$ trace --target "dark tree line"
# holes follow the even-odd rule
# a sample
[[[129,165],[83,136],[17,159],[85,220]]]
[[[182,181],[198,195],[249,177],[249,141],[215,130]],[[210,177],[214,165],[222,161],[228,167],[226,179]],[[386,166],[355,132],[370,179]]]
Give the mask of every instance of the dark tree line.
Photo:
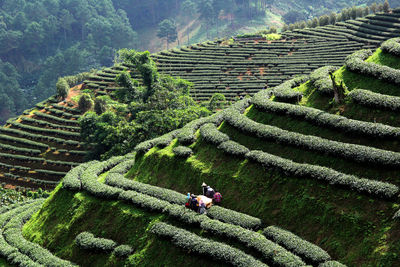
[[[0,0],[0,123],[8,117],[20,113],[29,106],[55,93],[55,87],[58,77],[73,74],[106,65],[111,65],[114,57],[114,51],[124,47],[134,47],[136,38],[136,34],[133,30],[125,11],[115,9],[112,0]]]

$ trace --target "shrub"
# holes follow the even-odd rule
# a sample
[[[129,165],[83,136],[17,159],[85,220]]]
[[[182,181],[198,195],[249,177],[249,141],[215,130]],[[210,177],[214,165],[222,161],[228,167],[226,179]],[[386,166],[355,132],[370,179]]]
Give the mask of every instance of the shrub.
[[[17,263],[23,266],[77,266],[70,262],[59,258],[55,256],[46,249],[25,239],[22,234],[22,227],[25,221],[27,221],[33,214],[39,210],[44,201],[43,199],[27,204],[22,206],[0,216],[0,225],[4,225],[3,230],[3,234],[0,239],[0,253],[9,261],[13,263]],[[7,245],[3,248],[4,242],[5,241]]]
[[[339,185],[348,187],[356,191],[377,196],[383,198],[391,199],[396,198],[399,192],[399,188],[395,185],[383,182],[361,178],[351,175],[344,174],[336,171],[329,168],[307,164],[296,163],[290,160],[281,158],[262,151],[252,151],[245,156],[249,159],[261,163],[264,167],[276,169],[288,175],[292,175],[300,177],[318,179],[316,180],[321,180],[333,185]]]
[[[268,99],[264,98],[257,93],[252,100],[253,104],[259,109],[272,113],[289,116],[301,120],[307,121],[317,126],[322,126],[350,133],[377,138],[389,137],[390,138],[400,138],[400,128],[377,123],[366,122],[357,120],[349,119],[345,117],[328,113],[318,109],[297,105],[275,102]],[[350,96],[356,95],[356,99],[359,95],[356,91],[359,90],[354,90],[350,92]],[[368,95],[370,91],[365,91],[366,95]],[[399,108],[400,106],[400,97],[399,99]],[[375,102],[379,102],[377,98]]]
[[[389,53],[396,56],[400,56],[400,38],[392,38],[382,43],[381,48],[384,52]]]
[[[66,174],[62,181],[63,188],[74,191],[80,191],[82,187],[81,180],[81,176],[83,172],[87,169],[87,167],[93,164],[97,163],[97,161],[92,161],[94,162],[91,162],[79,165],[79,166],[72,169]]]
[[[186,195],[182,194],[175,191],[146,184],[140,182],[127,179],[119,174],[113,173],[109,173],[106,178],[106,184],[112,186],[121,188],[125,190],[133,190],[138,192],[144,194],[154,197],[158,199],[165,200],[171,203],[179,204],[183,205],[186,200]]]
[[[159,236],[172,239],[172,241],[176,246],[193,251],[197,253],[209,256],[214,259],[223,261],[236,266],[266,266],[265,264],[255,259],[251,256],[245,253],[240,250],[219,242],[212,241],[208,239],[202,238],[188,231],[161,222],[153,225],[151,229],[151,232]]]
[[[327,252],[323,250],[319,247],[305,240],[304,240],[290,232],[275,226],[269,226],[263,230],[263,234],[269,239],[286,248],[289,250],[314,264],[322,263],[331,259],[331,258]]]
[[[64,78],[59,78],[56,84],[57,92],[58,96],[59,96],[63,99],[64,99],[68,96],[70,88],[68,83],[67,82]]]
[[[365,62],[364,60],[368,58],[368,57],[372,55],[372,50],[360,50],[347,57],[345,64],[351,71],[362,74],[374,77],[381,80],[396,84],[400,84],[400,70],[394,69],[387,66],[380,65],[372,62]]]
[[[214,93],[211,98],[208,104],[208,108],[209,110],[213,110],[220,109],[224,107],[226,103],[226,99],[224,95],[220,93]]]
[[[188,147],[183,146],[179,146],[174,148],[173,149],[174,154],[178,156],[179,157],[185,158],[190,157],[193,153],[192,149]]]
[[[339,142],[325,139],[317,136],[305,135],[281,129],[277,127],[258,123],[239,113],[232,111],[225,114],[226,121],[234,127],[242,131],[253,135],[260,138],[287,145],[298,147],[309,150],[344,158],[358,162],[369,163],[376,165],[391,166],[391,167],[400,166],[400,153],[359,145]]]
[[[202,229],[225,237],[235,239],[246,245],[249,249],[254,249],[262,254],[265,259],[273,264],[273,266],[304,266],[305,264],[299,257],[289,252],[285,249],[279,245],[265,238],[262,234],[245,229],[235,225],[228,224],[215,220],[211,220],[203,220],[200,225]]]
[[[329,72],[334,71],[335,71],[339,68],[332,66],[326,66],[321,68],[320,68],[313,71],[310,75],[310,80],[312,84],[320,93],[328,95],[333,95],[334,91],[332,81],[329,75]]]
[[[99,96],[98,98],[97,96],[94,102],[94,111],[95,111],[97,115],[101,115],[103,113],[107,110],[107,100],[108,96]]]
[[[78,103],[79,109],[83,112],[85,112],[89,110],[93,107],[93,100],[92,100],[90,95],[86,93],[83,93],[79,99]]]
[[[391,110],[394,111],[399,111],[400,109],[400,97],[391,96],[372,92],[367,90],[359,89],[355,89],[350,92],[349,95],[352,99],[352,100],[361,105],[374,108]]]
[[[319,265],[317,266],[320,267],[346,267],[346,265],[339,263],[341,262],[333,261],[328,261],[324,263],[322,263]]]
[[[117,257],[121,257],[120,258],[129,256],[133,251],[132,247],[128,245],[120,245],[116,247],[113,252]]]
[[[103,251],[108,252],[113,250],[117,247],[117,243],[112,240],[103,238],[96,238],[92,233],[86,232],[82,232],[75,238],[75,242],[78,247],[85,250],[97,251],[99,252]]]
[[[99,174],[110,169],[120,163],[125,157],[119,156],[121,157],[113,157],[106,161],[102,162],[97,162],[88,166],[83,172],[81,176],[81,180],[82,188],[91,194],[97,197],[105,199],[117,199],[119,195],[123,190],[119,188],[115,188],[102,183],[97,180]]]
[[[245,156],[250,150],[244,146],[239,144],[239,143],[229,140],[228,141],[222,142],[218,147],[218,149],[223,150],[226,154],[242,157],[240,156]]]
[[[271,91],[270,91],[275,97],[278,101],[292,103],[299,102],[301,99],[303,95],[301,92],[293,90],[293,88],[298,86],[302,83],[307,81],[308,80],[308,76],[300,76],[285,82],[271,89]]]
[[[400,210],[399,210],[394,214],[393,219],[398,220],[400,220]]]
[[[214,124],[208,123],[206,124],[204,124],[200,129],[200,133],[202,137],[203,137],[205,141],[211,143],[215,145],[219,145],[221,143],[229,140],[229,136],[219,131],[218,130]]]
[[[127,190],[133,190],[142,194],[138,195],[129,193],[119,197],[121,198],[130,200],[135,197],[139,197],[143,194],[156,198],[158,200],[164,200],[170,203],[182,205],[186,202],[186,195],[180,193],[175,191],[150,185],[127,179],[119,174],[113,174],[109,173],[106,178],[106,185],[115,186]],[[261,227],[261,220],[257,218],[218,206],[213,206],[210,210],[209,208],[207,215],[212,218],[220,220],[229,223],[241,226],[250,229],[255,229]],[[147,201],[152,201],[148,197]],[[163,202],[166,207],[168,205],[164,202]],[[124,191],[127,192],[133,192],[131,191]]]

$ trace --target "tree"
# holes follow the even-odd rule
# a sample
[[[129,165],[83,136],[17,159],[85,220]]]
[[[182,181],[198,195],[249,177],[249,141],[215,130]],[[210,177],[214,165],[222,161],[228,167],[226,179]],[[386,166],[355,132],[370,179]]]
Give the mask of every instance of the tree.
[[[304,12],[300,12],[298,11],[292,10],[283,15],[283,19],[285,22],[286,23],[292,23],[306,19],[306,16]]]
[[[329,24],[334,25],[336,24],[337,17],[336,13],[332,12],[329,16]]]
[[[323,16],[319,17],[319,24],[320,26],[324,26],[329,24],[329,16],[327,15],[321,15]]]
[[[80,98],[78,102],[79,109],[83,112],[85,112],[89,110],[93,107],[93,101],[90,95],[86,93],[83,93]]]
[[[191,17],[196,14],[197,10],[197,6],[195,2],[192,0],[185,0],[181,5],[181,12],[187,17]]]
[[[224,95],[220,93],[214,93],[211,98],[208,104],[208,109],[212,111],[214,111],[218,109],[222,109],[226,104],[226,99]]]
[[[158,26],[157,37],[161,38],[165,38],[167,45],[167,49],[169,49],[169,43],[172,42],[176,41],[178,36],[177,35],[177,30],[176,26],[175,21],[168,19],[164,19]]]
[[[336,82],[336,78],[332,70],[331,72],[330,70],[329,75],[331,79],[334,91],[334,98],[336,103],[339,104],[343,102],[346,88],[345,87],[345,86],[342,80],[340,83],[338,83]]]
[[[56,84],[56,87],[58,96],[64,99],[68,96],[70,88],[68,82],[63,78],[59,78]]]
[[[387,13],[390,11],[390,6],[388,2],[388,0],[384,0],[386,1],[383,3],[383,10],[386,14]]]
[[[107,110],[107,102],[109,98],[108,96],[97,96],[94,102],[94,111],[95,111],[97,115],[101,115],[103,113]]]
[[[372,13],[376,13],[377,11],[377,5],[375,2],[371,4],[370,8],[372,12]]]
[[[277,28],[275,26],[271,26],[269,30],[269,33],[277,33]]]

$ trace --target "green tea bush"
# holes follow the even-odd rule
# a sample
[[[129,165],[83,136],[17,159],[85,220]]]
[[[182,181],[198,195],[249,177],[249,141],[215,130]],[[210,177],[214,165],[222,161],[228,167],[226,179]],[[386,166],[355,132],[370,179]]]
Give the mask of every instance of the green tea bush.
[[[297,163],[262,151],[255,150],[247,154],[246,157],[261,164],[268,169],[276,169],[288,175],[292,175],[300,177],[316,179],[321,180],[333,185],[338,185],[348,187],[355,191],[387,199],[393,199],[397,197],[399,193],[399,188],[395,185],[388,183],[367,179],[361,178],[351,175],[344,174],[328,168],[314,165]]]
[[[400,38],[392,38],[394,39],[390,39],[382,43],[381,47],[382,51],[396,56],[400,56]]]
[[[177,246],[194,252],[199,254],[208,256],[214,259],[222,261],[233,265],[234,266],[267,266],[267,265],[257,260],[253,257],[245,253],[240,250],[219,242],[212,241],[208,239],[202,238],[190,232],[165,223],[160,222],[153,225],[150,232],[162,237],[172,239],[172,242]]]
[[[203,138],[205,141],[215,145],[218,145],[224,142],[229,140],[229,136],[219,131],[218,130],[215,125],[211,123],[206,123],[208,124],[204,124],[200,129],[200,133]]]
[[[328,113],[321,110],[309,107],[276,102],[270,100],[262,97],[262,95],[257,94],[252,98],[252,103],[259,109],[272,113],[289,116],[300,120],[304,120],[318,126],[322,126],[354,134],[375,138],[400,138],[400,128],[396,127],[392,127],[384,124],[368,122],[350,119],[342,116]],[[358,93],[352,93],[359,90],[354,90],[350,92],[350,96],[358,97]],[[366,95],[368,95],[370,91],[365,91]],[[399,109],[400,107],[400,96],[399,98]],[[388,100],[393,97],[388,97]]]
[[[227,154],[229,155],[242,157],[246,155],[250,150],[244,146],[236,142],[229,140],[228,141],[222,142],[218,147],[218,149],[222,150]]]
[[[133,190],[139,193],[156,198],[158,200],[164,200],[170,203],[182,205],[186,202],[186,195],[179,193],[175,191],[150,185],[127,179],[119,174],[111,173],[107,175],[106,180],[107,185],[121,188],[125,190]],[[257,218],[241,213],[218,206],[213,206],[207,211],[207,216],[225,222],[238,225],[250,229],[258,229],[261,225],[261,220]],[[131,194],[131,198],[138,197],[138,195],[128,193],[126,194]],[[120,195],[120,198],[126,199],[127,195]],[[166,207],[168,205],[164,202],[163,202]],[[133,191],[126,191],[122,194],[126,192],[131,192]],[[153,200],[148,198],[148,201]]]
[[[329,75],[329,73],[337,70],[339,68],[332,66],[326,66],[315,70],[311,73],[309,77],[312,84],[319,92],[323,94],[333,96],[334,92],[332,81]]]
[[[94,251],[99,252],[103,252],[101,251],[108,252],[112,251],[117,247],[117,243],[112,240],[103,238],[96,238],[92,233],[88,232],[83,232],[76,236],[75,241],[76,245],[80,248],[86,250]]]
[[[173,190],[158,187],[125,178],[123,175],[115,173],[109,173],[106,178],[106,184],[114,187],[118,187],[127,190],[133,190],[140,193],[157,198],[158,199],[165,200],[171,203],[183,205],[186,200],[186,196]]]
[[[359,89],[355,89],[350,92],[349,95],[353,101],[361,105],[374,108],[390,110],[395,111],[399,111],[400,109],[400,97],[398,97],[387,95],[372,92],[368,90]]]
[[[368,57],[372,55],[372,50],[360,50],[351,55],[346,58],[345,64],[351,71],[365,75],[371,76],[381,80],[399,85],[400,83],[400,70],[394,69],[387,66],[381,65],[371,62],[365,62],[364,60],[368,58]]]
[[[395,167],[400,166],[400,153],[354,144],[344,143],[330,140],[315,136],[307,135],[288,131],[274,126],[258,123],[239,113],[232,111],[225,114],[226,120],[229,124],[243,132],[251,134],[256,137],[276,142],[280,144],[289,145],[338,157],[344,158],[358,162],[369,163],[376,165]]]
[[[253,249],[261,253],[264,258],[274,266],[305,266],[305,264],[301,258],[291,253],[279,245],[265,238],[262,234],[245,229],[238,226],[233,225],[220,222],[216,220],[205,220],[201,222],[201,227],[202,229],[231,239],[235,239],[246,245],[248,248]]]
[[[346,265],[339,263],[341,262],[333,261],[329,261],[322,263],[319,265],[317,266],[320,267],[346,267]]]
[[[113,157],[106,161],[102,162],[98,162],[90,165],[86,168],[81,175],[81,179],[82,189],[86,190],[89,193],[97,197],[104,199],[117,199],[119,195],[123,190],[119,188],[112,187],[106,184],[100,183],[97,179],[99,174],[110,169],[120,163],[125,158],[122,156],[118,157]],[[77,184],[75,179],[74,185]]]
[[[285,82],[273,88],[272,88],[270,92],[275,96],[276,100],[283,102],[293,103],[298,102],[300,101],[303,95],[302,92],[297,91],[293,90],[293,88],[298,86],[302,83],[306,82],[309,78],[308,76],[300,76]]]
[[[80,191],[82,187],[81,178],[82,173],[86,170],[88,166],[98,163],[98,161],[93,161],[91,162],[86,163],[79,165],[79,166],[72,169],[66,174],[62,181],[63,188],[74,191]]]
[[[13,247],[17,250],[8,250],[10,254],[5,257],[11,262],[17,262],[21,260],[29,265],[31,263],[24,255],[25,255],[35,262],[32,266],[37,266],[38,263],[41,266],[77,266],[70,262],[59,258],[55,256],[50,252],[37,244],[27,241],[22,235],[22,227],[25,221],[27,221],[32,215],[34,213],[39,210],[44,200],[40,199],[30,204],[25,205],[18,209],[13,210],[14,214],[7,213],[1,216],[0,221],[0,226],[3,226],[3,240],[7,242],[9,246]],[[0,245],[0,250],[3,251],[3,247]]]
[[[127,245],[119,245],[113,250],[113,254],[120,258],[129,256],[133,251],[133,248],[131,246]]]
[[[179,157],[186,158],[190,157],[193,153],[192,149],[188,147],[182,146],[177,146],[179,147],[174,147],[173,150],[174,154]]]
[[[12,142],[18,144],[26,145],[30,146],[35,147],[42,150],[46,150],[48,149],[48,145],[41,143],[32,141],[27,139],[11,136],[0,134],[0,140],[2,140],[8,142]]]
[[[328,253],[319,247],[301,238],[290,232],[275,226],[269,226],[263,230],[263,234],[269,239],[273,241],[305,259],[311,263],[316,264],[325,262],[331,259]]]

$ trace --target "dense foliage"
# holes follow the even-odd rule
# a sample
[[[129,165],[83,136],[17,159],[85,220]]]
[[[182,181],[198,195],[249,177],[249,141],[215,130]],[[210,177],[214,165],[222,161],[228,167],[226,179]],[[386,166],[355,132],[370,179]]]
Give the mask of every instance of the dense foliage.
[[[103,154],[105,158],[112,155],[125,154],[131,151],[139,143],[179,128],[192,120],[211,114],[208,110],[194,102],[189,94],[192,84],[181,79],[159,74],[155,65],[148,52],[141,53],[131,50],[121,50],[120,55],[121,60],[132,66],[132,71],[137,71],[141,74],[142,82],[132,79],[129,72],[123,72],[117,76],[116,82],[122,87],[115,92],[115,98],[118,102],[108,99],[109,109],[99,115],[93,112],[89,112],[80,119],[82,137],[88,145],[96,144],[93,154],[93,158]],[[103,103],[108,101],[102,97]]]
[[[111,65],[113,58],[114,50],[135,45],[136,35],[132,28],[125,11],[115,9],[112,0],[93,1],[89,0],[67,1],[50,0],[20,1],[5,0],[0,2],[1,17],[0,24],[0,55],[1,59],[0,64],[0,122],[8,117],[22,112],[28,104],[32,105],[41,100],[54,94],[56,81],[58,77],[77,73],[104,65]]]

